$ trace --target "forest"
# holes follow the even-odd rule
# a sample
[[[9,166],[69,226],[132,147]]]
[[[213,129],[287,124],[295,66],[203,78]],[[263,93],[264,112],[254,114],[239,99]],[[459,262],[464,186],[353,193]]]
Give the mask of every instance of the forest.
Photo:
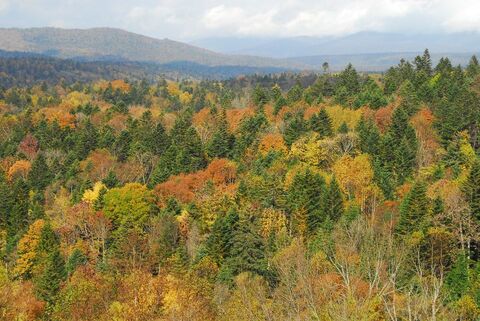
[[[434,66],[427,50],[411,61],[402,60],[383,74],[363,74],[350,65],[340,72],[331,72],[325,63],[323,72],[316,74],[291,73],[244,76],[223,80],[105,80],[85,78],[80,81],[29,81],[20,73],[8,75],[9,83],[0,89],[0,320],[33,320],[284,321],[316,320],[327,321],[479,321],[480,314],[480,64],[474,55],[467,66],[455,66],[445,57]]]

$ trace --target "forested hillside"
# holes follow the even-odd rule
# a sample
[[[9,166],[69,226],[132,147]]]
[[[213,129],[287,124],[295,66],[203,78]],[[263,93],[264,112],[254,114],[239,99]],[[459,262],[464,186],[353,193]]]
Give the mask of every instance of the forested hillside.
[[[269,320],[376,321],[387,320],[480,320],[480,65],[474,56],[465,68],[453,66],[447,57],[433,67],[428,51],[410,62],[403,60],[383,75],[362,75],[351,65],[338,74],[249,76],[222,81],[140,81],[126,80],[17,84],[13,75],[11,86],[0,91],[0,320]]]

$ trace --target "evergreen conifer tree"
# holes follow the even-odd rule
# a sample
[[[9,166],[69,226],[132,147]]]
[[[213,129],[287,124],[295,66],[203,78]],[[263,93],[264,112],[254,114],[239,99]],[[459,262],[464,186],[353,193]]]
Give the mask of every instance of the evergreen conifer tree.
[[[310,120],[310,129],[318,133],[322,138],[325,137],[329,137],[333,135],[332,122],[329,116],[325,110],[323,107],[318,114],[313,115],[311,119]]]

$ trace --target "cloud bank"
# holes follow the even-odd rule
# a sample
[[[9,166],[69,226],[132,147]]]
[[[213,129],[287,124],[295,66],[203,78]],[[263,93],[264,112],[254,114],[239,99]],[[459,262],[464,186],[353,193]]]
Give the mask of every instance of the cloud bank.
[[[269,36],[338,36],[363,31],[375,31],[409,33],[440,33],[465,31],[480,32],[480,1],[476,0],[285,0],[232,0],[228,1],[206,0],[101,0],[0,0],[0,26],[5,27],[25,27],[56,26],[72,28],[83,28],[105,26],[122,28],[160,38],[166,37],[183,40],[214,36],[253,36],[258,37]]]

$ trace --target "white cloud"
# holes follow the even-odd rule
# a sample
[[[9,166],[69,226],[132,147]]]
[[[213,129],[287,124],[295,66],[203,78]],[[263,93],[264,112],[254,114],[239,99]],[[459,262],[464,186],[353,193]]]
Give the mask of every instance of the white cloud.
[[[288,0],[105,0],[0,0],[0,25],[5,26],[46,25],[59,24],[58,18],[69,27],[108,26],[123,28],[157,37],[168,37],[182,40],[210,36],[261,36],[342,35],[362,31],[426,32],[480,31],[480,0]]]
[[[0,12],[8,8],[9,4],[9,0],[0,0]]]

